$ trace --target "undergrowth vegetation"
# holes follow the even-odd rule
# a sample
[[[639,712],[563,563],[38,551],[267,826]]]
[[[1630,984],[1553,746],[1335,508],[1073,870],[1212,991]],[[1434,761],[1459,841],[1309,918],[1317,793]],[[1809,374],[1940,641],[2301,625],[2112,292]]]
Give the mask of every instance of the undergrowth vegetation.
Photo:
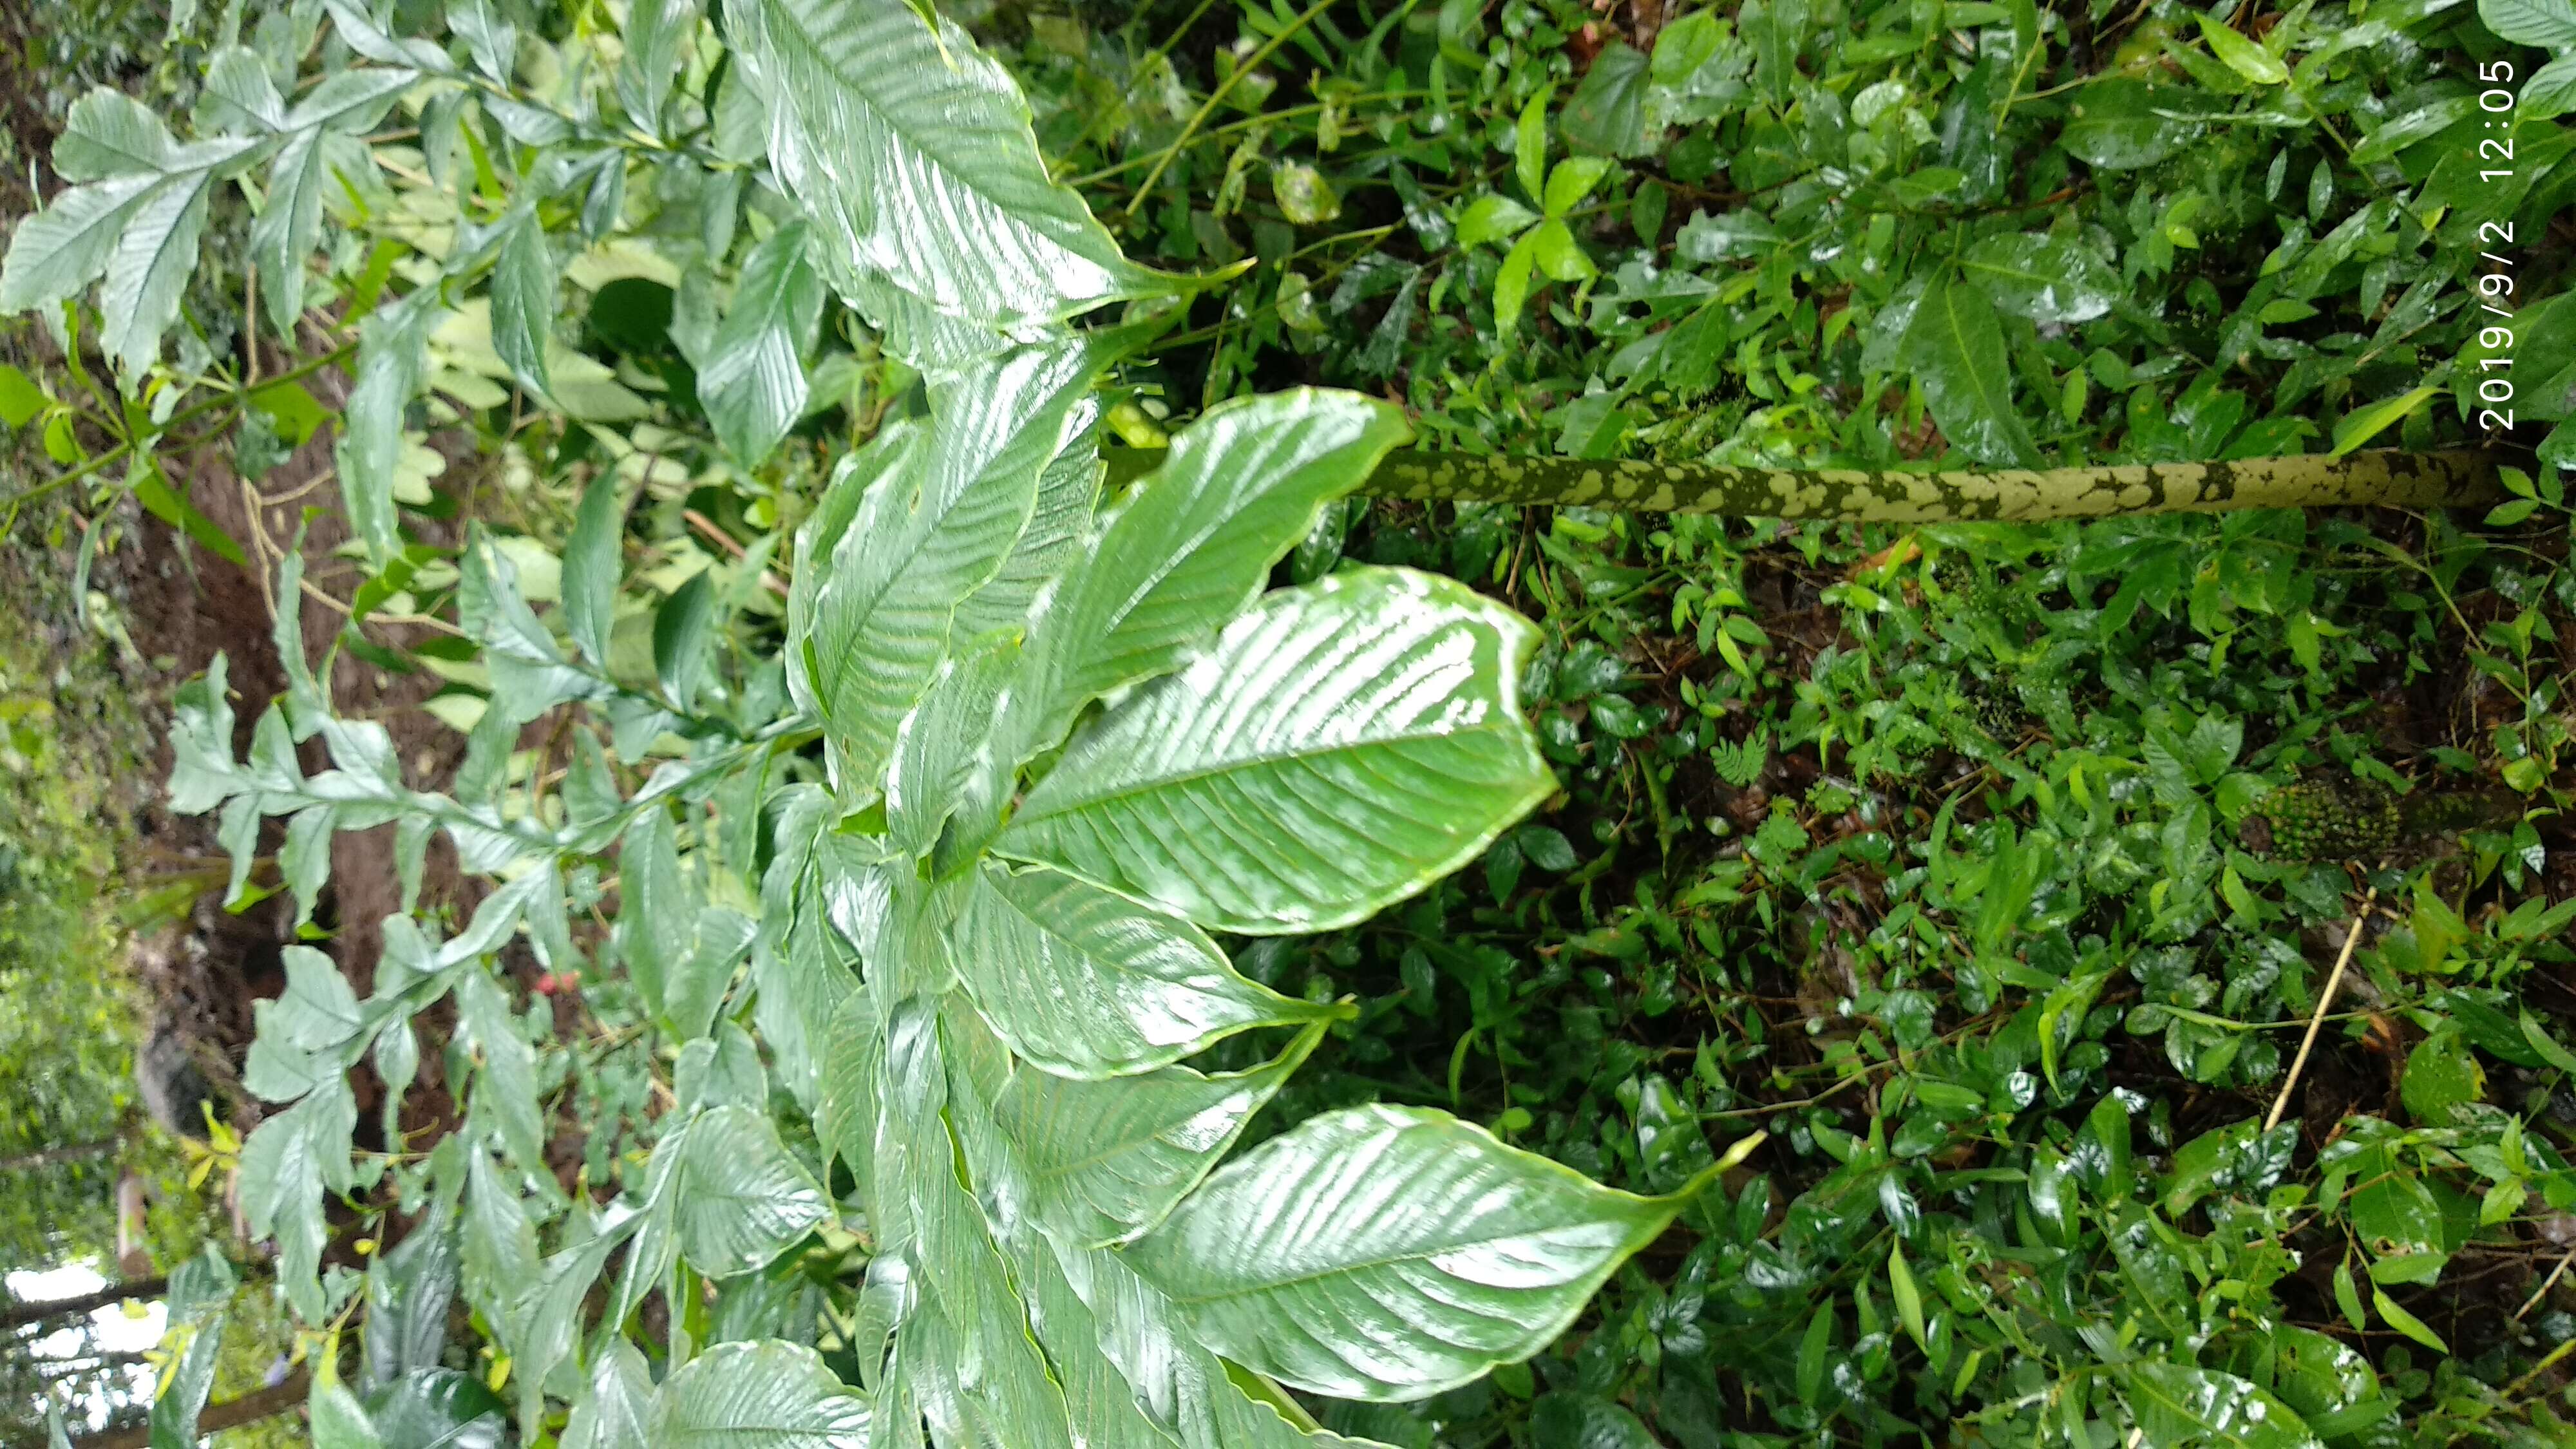
[[[0,301],[40,315],[0,387],[17,536],[150,655],[154,628],[85,586],[153,548],[251,584],[264,614],[177,668],[171,805],[229,857],[228,903],[283,902],[297,939],[209,1144],[300,1323],[316,1443],[1381,1445],[1724,1449],[1787,1443],[2567,1444],[2576,1239],[2569,511],[2576,13],[2562,0],[2357,0],[2274,9],[1961,0],[946,7],[943,20],[889,0],[233,4],[186,9],[147,75],[68,109],[46,210],[17,222]],[[1406,438],[1424,450],[1868,469],[2209,461],[2372,447],[2506,446],[2508,501],[2485,513],[2271,512],[1902,527],[1372,501],[1369,468]],[[244,1274],[195,1259],[165,1347],[168,1428],[193,1426]],[[334,841],[391,837],[370,887]]]

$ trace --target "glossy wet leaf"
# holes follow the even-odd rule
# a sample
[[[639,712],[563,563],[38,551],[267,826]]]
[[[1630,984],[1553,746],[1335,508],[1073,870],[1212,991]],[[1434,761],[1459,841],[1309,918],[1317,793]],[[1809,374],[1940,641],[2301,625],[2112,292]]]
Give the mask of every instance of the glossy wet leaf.
[[[679,1250],[690,1265],[710,1277],[721,1277],[762,1268],[832,1214],[813,1176],[788,1152],[767,1112],[733,1104],[706,1110],[683,1129],[667,1185]]]
[[[868,1401],[842,1384],[813,1350],[782,1341],[717,1344],[670,1375],[653,1394],[647,1442],[665,1449],[868,1449]]]
[[[2108,313],[2123,289],[2119,276],[2087,247],[2070,239],[2039,233],[2019,233],[1988,238],[1969,248],[1962,260],[1963,272],[2000,308],[2042,324],[2066,324],[2090,320]]]
[[[1379,1105],[1320,1115],[1223,1167],[1126,1254],[1139,1274],[1170,1297],[1201,1338],[1226,1357],[1299,1388],[1350,1399],[1423,1398],[1539,1350],[1569,1323],[1616,1265],[1658,1235],[1688,1197],[1648,1199],[1604,1188],[1553,1162],[1506,1146],[1483,1130],[1436,1111]]]
[[[1985,465],[2037,467],[2039,452],[2011,399],[2011,377],[2000,323],[1982,290],[1962,283],[1936,282],[1927,289],[1906,333],[1905,351],[1921,382],[1930,411],[1945,436],[1967,456]]]
[[[1258,595],[1271,567],[1309,533],[1321,506],[1355,488],[1384,454],[1409,436],[1399,411],[1353,394],[1300,389],[1222,404],[1173,437],[1169,456],[1103,519],[1087,557],[1076,564],[1033,628],[1031,649],[1041,671],[1031,688],[1040,717],[1058,731],[1085,702],[1113,690],[1169,671]]]
[[[1319,930],[1349,923],[1408,896],[1472,858],[1554,787],[1519,705],[1518,685],[1535,634],[1526,622],[1443,577],[1363,568],[1268,596],[1180,672],[1137,691],[1078,733],[994,845],[1003,854],[1047,864],[1161,905],[1211,929],[1255,933]]]
[[[1282,996],[1241,976],[1204,933],[1187,920],[1042,864],[1017,869],[992,861],[977,870],[955,929],[959,969],[985,1018],[1014,1051],[1044,1069],[1079,1078],[1124,1075],[1166,1065],[1249,1026],[1298,1023],[1331,1013],[1331,1008]]]
[[[781,227],[746,257],[732,300],[698,369],[698,396],[726,449],[746,468],[765,461],[804,412],[809,394],[804,354],[812,347],[824,299],[823,283],[805,254],[809,228],[800,222]]]
[[[1090,364],[1078,347],[1027,348],[932,385],[930,427],[889,430],[842,466],[816,519],[800,542],[799,596],[791,598],[791,629],[801,645],[801,679],[858,777],[852,787],[875,789],[901,721],[927,689],[950,645],[953,619],[961,604],[997,575],[1036,512],[1040,471],[1062,451]]]
[[[1127,260],[1074,191],[1051,181],[1034,142],[1026,103],[1009,75],[954,23],[896,0],[759,0],[724,12],[736,63],[763,101],[769,120],[769,162],[816,227],[816,258],[825,276],[910,354],[927,362],[991,349],[1002,334],[1053,322],[1113,299],[1159,295],[1171,282]]]
[[[2281,1401],[2248,1381],[2221,1372],[2151,1359],[2125,1365],[2115,1379],[2148,1443],[2160,1449],[2187,1444],[2237,1446],[2241,1449],[2309,1449],[2318,1443],[2299,1416]]]
[[[994,1114],[1031,1186],[1036,1210],[1051,1228],[1087,1245],[1120,1242],[1149,1230],[1216,1165],[1253,1116],[1281,1087],[1320,1036],[1312,1029],[1278,1059],[1246,1071],[1208,1075],[1179,1066],[1106,1082],[1083,1081],[1040,1071],[1017,1072],[992,1105]]]

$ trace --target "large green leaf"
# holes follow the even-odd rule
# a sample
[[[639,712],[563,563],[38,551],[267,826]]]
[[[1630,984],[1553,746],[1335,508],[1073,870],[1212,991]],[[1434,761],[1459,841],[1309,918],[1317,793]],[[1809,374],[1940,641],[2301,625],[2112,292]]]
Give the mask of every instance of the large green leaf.
[[[820,571],[810,595],[791,596],[791,634],[804,678],[799,686],[828,724],[849,789],[875,789],[901,720],[922,697],[948,648],[952,619],[960,603],[995,576],[1035,511],[1039,471],[1062,450],[1074,405],[1088,388],[1095,360],[1079,345],[1023,349],[932,382],[930,426],[888,430],[837,477],[809,536],[799,542],[800,566]]]
[[[1536,633],[1525,620],[1449,579],[1399,569],[1356,569],[1273,595],[1229,626],[1185,669],[1134,692],[1079,733],[994,845],[1001,854],[1046,863],[1176,911],[1211,929],[1260,934],[1323,930],[1349,924],[1412,894],[1469,860],[1555,787],[1519,706],[1518,684]]]
[[[2479,0],[2478,16],[2488,30],[2504,40],[2561,52],[2576,49],[2576,8],[2562,0]]]
[[[1644,1198],[1600,1186],[1561,1164],[1507,1146],[1480,1128],[1433,1110],[1375,1105],[1322,1115],[1225,1166],[1124,1255],[1138,1273],[1172,1299],[1206,1343],[1225,1357],[1296,1387],[1349,1398],[1395,1401],[1429,1396],[1534,1353],[1566,1328],[1618,1264],[1658,1235],[1699,1186],[1666,1198]]]
[[[2042,324],[2065,324],[2086,321],[2105,315],[2124,290],[2118,273],[2086,246],[2074,240],[2042,233],[2016,233],[1987,238],[1968,249],[1962,267],[1997,306]]]
[[[813,343],[824,299],[822,282],[806,257],[807,225],[797,222],[782,227],[746,256],[734,297],[699,368],[697,393],[719,438],[742,466],[753,467],[766,459],[803,413],[809,392],[804,356]]]
[[[427,369],[427,336],[440,318],[437,287],[422,287],[390,305],[381,306],[361,324],[357,374],[345,408],[344,429],[337,451],[337,465],[350,522],[372,558],[381,563],[401,550],[394,492],[395,469],[404,445],[404,414]]]
[[[868,1449],[869,1402],[837,1379],[814,1350],[783,1341],[719,1343],[671,1374],[654,1393],[646,1442],[658,1449]]]
[[[1083,1081],[1040,1071],[1016,1071],[993,1103],[993,1115],[1029,1185],[1034,1210],[1050,1229],[1088,1247],[1123,1242],[1151,1229],[1214,1167],[1258,1110],[1273,1096],[1321,1038],[1321,1026],[1310,1027],[1281,1057],[1252,1069],[1210,1076],[1178,1066],[1113,1081]]]
[[[1104,520],[1090,557],[1064,582],[1033,626],[1032,650],[1039,672],[1030,687],[1030,745],[1045,747],[1085,703],[1114,689],[1165,673],[1255,599],[1275,563],[1310,533],[1323,504],[1350,492],[1410,432],[1399,410],[1355,394],[1302,389],[1221,404],[1175,437],[1169,457]]]
[[[810,1174],[788,1152],[767,1112],[730,1104],[709,1109],[682,1128],[677,1144],[667,1141],[656,1149],[652,1197],[671,1212],[678,1250],[693,1268],[710,1277],[721,1277],[762,1268],[830,1216],[830,1207]]]
[[[630,7],[623,37],[625,49],[615,80],[620,101],[637,127],[649,134],[660,134],[665,104],[675,83],[684,78],[702,17],[698,0],[640,0]]]
[[[573,1405],[559,1441],[561,1449],[621,1449],[644,1442],[654,1389],[642,1353],[622,1337],[606,1346],[593,1363],[589,1378]]]
[[[1970,457],[1984,464],[2029,468],[2039,465],[2038,448],[2012,405],[2010,368],[2001,327],[1991,303],[1977,287],[1937,280],[1927,288],[1907,332],[1906,352],[1920,379],[1930,411],[1949,441]]]
[[[622,531],[626,506],[623,480],[613,471],[605,471],[585,489],[560,565],[560,597],[567,633],[580,652],[596,667],[605,668],[608,661],[608,640],[613,627],[616,596],[622,573]]]
[[[2148,1443],[2161,1449],[2182,1445],[2224,1445],[2244,1449],[2316,1449],[2318,1442],[2297,1413],[2279,1399],[2250,1382],[2228,1374],[2150,1358],[2122,1366],[2116,1374],[2119,1387]]]
[[[929,9],[893,0],[754,0],[723,11],[736,62],[766,106],[771,165],[816,225],[818,260],[831,283],[884,330],[895,350],[927,363],[998,344],[997,332],[1024,332],[1111,300],[1166,293],[1174,281],[1129,262],[1072,189],[1053,183],[1036,146],[1027,106],[1012,78],[958,27]]]
[[[1220,1038],[1253,1026],[1296,1023],[1332,1014],[1330,1007],[1285,997],[1241,976],[1203,932],[1185,920],[1068,874],[1041,866],[1018,870],[989,861],[977,869],[955,928],[957,965],[983,1016],[1015,1052],[1048,1071],[1093,1078],[1150,1070],[1194,1053]]]

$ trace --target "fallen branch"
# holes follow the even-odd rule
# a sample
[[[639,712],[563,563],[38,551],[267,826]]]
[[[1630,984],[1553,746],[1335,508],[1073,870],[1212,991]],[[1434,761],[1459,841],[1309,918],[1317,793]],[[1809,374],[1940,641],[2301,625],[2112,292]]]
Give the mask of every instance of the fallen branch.
[[[301,1406],[309,1396],[310,1382],[306,1371],[299,1369],[281,1382],[229,1401],[209,1405],[197,1418],[198,1437],[276,1416]],[[73,1449],[150,1449],[150,1430],[147,1424],[72,1440]]]
[[[2334,966],[2317,1002],[2283,1085],[2263,1125],[2264,1132],[2270,1132],[2282,1118],[2351,959],[2376,899],[2376,885],[2367,890],[2361,906],[2351,921]]]

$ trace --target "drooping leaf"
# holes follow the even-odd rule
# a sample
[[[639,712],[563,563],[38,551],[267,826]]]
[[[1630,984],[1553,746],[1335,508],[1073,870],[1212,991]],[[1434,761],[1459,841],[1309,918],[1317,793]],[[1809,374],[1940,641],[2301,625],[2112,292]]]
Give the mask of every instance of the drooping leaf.
[[[1519,680],[1536,635],[1526,621],[1446,578],[1390,569],[1359,569],[1271,595],[1224,630],[1185,670],[1136,691],[1079,733],[994,844],[997,852],[1058,868],[1166,907],[1210,929],[1259,934],[1334,929],[1409,896],[1474,856],[1555,787],[1519,707]]]
[[[439,317],[437,289],[424,287],[373,313],[361,324],[357,374],[345,409],[344,430],[337,452],[337,469],[353,531],[366,544],[371,558],[382,564],[400,551],[394,491],[395,472],[404,447],[404,415],[426,372],[426,340]]]
[[[1173,281],[1127,261],[1075,192],[1051,181],[1035,144],[1028,109],[1014,80],[946,17],[894,0],[760,0],[724,10],[735,61],[768,112],[770,164],[817,228],[817,261],[831,283],[885,331],[896,351],[928,364],[992,349],[1004,334],[1054,322],[1110,300],[1161,295]]]
[[[1094,518],[1101,474],[1096,428],[1098,408],[1096,401],[1086,398],[1072,411],[1072,441],[1041,471],[1036,506],[997,574],[959,606],[953,624],[953,638],[972,639],[999,629],[1020,629],[1026,625],[1031,608],[1043,587],[1060,576],[1079,551]]]
[[[592,665],[605,668],[622,562],[621,544],[625,502],[622,480],[613,472],[603,472],[584,492],[561,562],[560,593],[567,634]]]
[[[1022,660],[1018,640],[1010,631],[998,631],[966,645],[940,669],[921,701],[898,729],[888,769],[886,803],[890,842],[897,851],[916,856],[936,841],[971,773],[990,768],[989,743],[996,703]]]
[[[639,0],[630,9],[623,35],[625,50],[616,76],[616,89],[630,119],[644,132],[658,135],[662,128],[663,112],[673,86],[687,71],[689,47],[695,39],[702,14],[697,0]]]
[[[1605,1188],[1552,1161],[1506,1146],[1482,1129],[1432,1110],[1378,1105],[1321,1115],[1223,1167],[1124,1254],[1137,1273],[1170,1297],[1207,1345],[1236,1362],[1298,1388],[1347,1398],[1398,1400],[1429,1396],[1538,1351],[1563,1330],[1617,1265],[1660,1233],[1698,1187],[1667,1198],[1642,1198]]]
[[[1220,404],[1175,437],[1169,457],[1104,519],[1088,560],[1063,584],[1034,626],[1033,651],[1043,672],[1031,693],[1047,721],[1065,722],[1089,699],[1165,672],[1254,599],[1272,566],[1310,532],[1322,505],[1352,490],[1409,431],[1398,411],[1354,394],[1299,390]]]
[[[802,415],[809,395],[804,356],[813,343],[824,297],[822,282],[806,256],[808,227],[800,221],[780,228],[746,256],[733,298],[698,369],[698,396],[719,438],[742,466],[754,467],[766,459]]]
[[[620,1449],[624,1446],[644,1443],[655,1390],[641,1353],[630,1343],[620,1338],[601,1352],[592,1365],[591,1375],[569,1414],[560,1442],[562,1449]]]
[[[372,1390],[362,1403],[384,1449],[500,1449],[507,1439],[507,1406],[483,1381],[457,1370],[434,1366],[411,1370],[395,1381]]]
[[[353,1391],[335,1380],[317,1378],[308,1396],[307,1417],[313,1449],[386,1449],[374,1423]]]
[[[363,1342],[366,1383],[373,1389],[389,1386],[416,1370],[435,1369],[447,1343],[448,1315],[457,1290],[461,1261],[461,1245],[452,1200],[441,1200],[423,1216],[394,1248],[377,1256],[368,1268]]]
[[[1210,939],[1187,921],[1057,870],[1041,866],[1017,870],[992,861],[976,871],[955,930],[959,970],[984,1017],[1015,1052],[1047,1070],[1081,1078],[1142,1072],[1178,1060],[1229,1034],[1254,1026],[1298,1023],[1331,1014],[1331,1008],[1279,995],[1239,975]]]
[[[2478,15],[2485,27],[2500,39],[2562,53],[2576,48],[2576,9],[2561,0],[2479,0]]]

